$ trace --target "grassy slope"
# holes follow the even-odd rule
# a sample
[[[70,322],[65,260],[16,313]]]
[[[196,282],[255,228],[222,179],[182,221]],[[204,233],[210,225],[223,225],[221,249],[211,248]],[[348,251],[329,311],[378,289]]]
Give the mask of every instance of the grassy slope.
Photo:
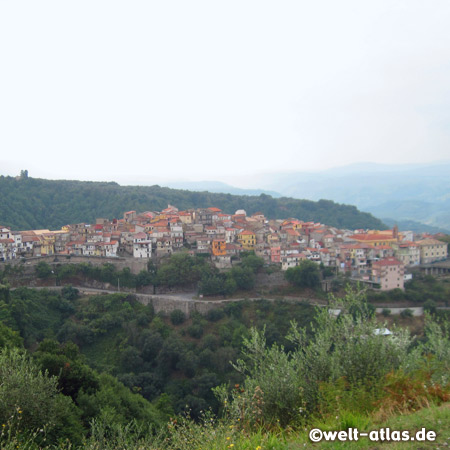
[[[450,402],[439,406],[432,406],[408,415],[397,415],[382,423],[374,423],[367,419],[365,426],[359,426],[360,431],[370,431],[388,427],[392,431],[397,430],[401,431],[406,430],[410,431],[410,435],[414,435],[416,431],[424,428],[428,431],[433,430],[438,434],[434,442],[372,442],[367,438],[363,437],[357,442],[326,442],[312,443],[308,438],[309,429],[322,427],[331,430],[340,430],[345,429],[339,422],[340,418],[334,423],[318,424],[311,426],[299,433],[282,430],[270,432],[257,431],[249,434],[239,431],[238,426],[231,424],[225,424],[211,428],[207,427],[202,429],[201,436],[195,436],[196,432],[201,433],[199,428],[192,435],[196,444],[190,441],[188,448],[199,448],[223,450],[231,449],[236,450],[269,450],[326,449],[377,449],[408,450],[446,448],[450,443]],[[155,444],[154,449],[165,448]]]
[[[308,439],[307,434],[303,434],[291,440],[286,448],[293,449],[302,448],[339,449],[366,449],[387,448],[395,450],[400,449],[409,449],[413,450],[422,449],[447,447],[450,443],[450,402],[439,406],[433,406],[418,411],[412,414],[393,416],[385,422],[380,424],[369,423],[363,431],[378,430],[383,427],[392,430],[408,430],[412,433],[425,428],[427,431],[432,430],[437,433],[436,441],[432,442],[387,442],[383,443],[377,442],[372,442],[367,438],[362,438],[357,442],[350,443],[350,442],[341,443],[335,442],[322,442],[318,444],[312,444]],[[342,428],[336,427],[337,430]]]

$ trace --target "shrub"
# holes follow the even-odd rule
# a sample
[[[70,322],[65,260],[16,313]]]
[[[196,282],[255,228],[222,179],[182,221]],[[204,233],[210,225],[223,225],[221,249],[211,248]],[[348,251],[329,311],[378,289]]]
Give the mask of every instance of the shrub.
[[[170,319],[173,325],[178,325],[182,324],[186,320],[186,316],[184,312],[179,309],[174,309],[170,314]]]
[[[78,289],[75,288],[70,285],[67,285],[62,288],[61,293],[62,297],[70,301],[76,300],[78,297],[79,293]]]
[[[413,317],[413,310],[407,308],[401,311],[400,316],[403,318],[408,318]]]
[[[223,310],[221,309],[212,309],[207,312],[206,317],[209,321],[214,322],[216,322],[223,318],[225,314]]]
[[[52,274],[53,273],[52,269],[50,265],[43,261],[41,261],[36,265],[35,270],[35,272],[38,278],[43,278],[41,279],[49,278]]]
[[[429,299],[424,303],[423,307],[424,311],[428,312],[430,314],[435,314],[437,310],[437,307],[436,302],[430,299]]]
[[[0,423],[14,426],[18,433],[31,432],[38,429],[46,429],[45,437],[55,443],[60,438],[69,437],[76,443],[83,433],[78,411],[71,399],[59,393],[57,377],[41,373],[36,364],[25,354],[16,349],[4,349],[0,354],[0,377],[2,381],[0,385]]]
[[[194,324],[190,326],[189,326],[187,332],[188,330],[189,335],[194,338],[199,339],[202,337],[203,333],[203,327],[199,324]]]
[[[287,269],[285,273],[285,277],[287,281],[295,286],[302,287],[309,287],[313,288],[318,286],[320,282],[320,272],[319,267],[316,263],[306,260],[301,262],[299,266]]]

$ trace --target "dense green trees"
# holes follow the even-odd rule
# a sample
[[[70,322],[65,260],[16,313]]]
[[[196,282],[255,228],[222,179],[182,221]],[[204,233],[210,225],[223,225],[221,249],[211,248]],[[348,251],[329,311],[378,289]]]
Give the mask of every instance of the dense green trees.
[[[198,256],[193,257],[185,253],[175,253],[157,269],[156,278],[156,284],[170,287],[181,286],[192,286],[196,287],[197,282],[201,279],[203,275],[212,271],[212,267],[206,259]]]
[[[448,326],[426,318],[424,337],[414,342],[406,331],[393,328],[393,337],[374,332],[379,326],[362,293],[348,290],[344,298],[329,297],[330,308],[342,310],[338,317],[331,316],[327,309],[279,301],[227,302],[226,308],[213,310],[205,316],[194,314],[176,327],[170,326],[170,318],[155,314],[152,308],[139,303],[131,296],[121,294],[81,297],[68,288],[63,295],[42,291],[25,290],[11,291],[9,301],[0,304],[0,421],[4,426],[0,435],[0,446],[8,450],[15,448],[83,448],[115,450],[119,448],[158,448],[163,449],[230,448],[240,441],[239,448],[258,448],[261,444],[274,447],[274,441],[262,441],[267,430],[303,430],[315,422],[339,428],[366,422],[368,414],[390,411],[408,412],[430,403],[447,401],[450,354]],[[32,339],[24,350],[19,336],[6,326],[3,319],[12,320],[17,306],[25,318],[13,322],[25,337],[23,324],[30,324]],[[42,324],[46,332],[39,338],[39,317],[53,309],[58,311],[52,321]],[[71,333],[57,333],[61,323],[74,326]],[[221,405],[224,419],[216,420],[209,410],[218,411]],[[195,422],[180,416],[187,406]],[[57,306],[69,301],[72,306],[71,313]],[[286,325],[291,320],[291,331],[285,337]],[[251,445],[238,439],[243,436],[252,440]],[[44,334],[58,335],[59,341]],[[79,338],[88,332],[90,339]],[[28,446],[23,443],[28,440],[35,443]],[[79,348],[72,340],[81,341]]]
[[[227,273],[221,273],[215,269],[209,271],[204,273],[199,284],[199,293],[206,295],[221,295],[225,296],[234,294],[237,290],[250,291],[254,286],[256,273],[264,266],[264,260],[253,253],[253,251],[242,255],[241,263],[232,267]]]
[[[133,296],[122,293],[81,298],[74,287],[67,286],[59,293],[52,291],[21,288],[11,292],[10,303],[0,302],[0,345],[20,345],[21,339],[18,333],[24,338],[26,347],[35,349],[34,356],[36,363],[50,374],[58,377],[57,387],[65,395],[70,397],[81,411],[81,420],[85,424],[102,412],[92,406],[102,387],[100,376],[103,371],[118,377],[128,389],[140,394],[150,401],[157,401],[164,392],[168,393],[169,404],[179,413],[189,404],[197,416],[212,395],[205,387],[206,380],[216,380],[217,384],[229,379],[239,381],[229,362],[237,357],[242,341],[252,324],[261,328],[267,323],[269,341],[285,339],[279,332],[291,318],[295,317],[305,325],[311,320],[311,307],[304,305],[294,305],[261,301],[249,303],[243,302],[229,302],[224,309],[213,310],[204,317],[195,314],[189,319],[180,311],[174,311],[168,318],[154,314],[153,307],[141,305]],[[14,332],[1,323],[8,324],[19,333]],[[177,324],[176,330],[170,326],[170,321]]]
[[[299,266],[287,269],[285,273],[285,277],[288,282],[296,286],[306,288],[306,287],[313,288],[319,286],[320,280],[320,273],[319,266],[315,263],[308,260],[300,262]]]
[[[37,179],[28,177],[15,178],[0,176],[0,190],[2,194],[2,201],[0,205],[0,215],[3,224],[17,230],[50,228],[57,229],[66,224],[84,222],[93,223],[97,217],[121,218],[124,212],[132,209],[137,211],[162,210],[170,203],[181,209],[206,207],[214,205],[230,213],[242,208],[250,214],[261,210],[268,218],[279,218],[296,217],[308,221],[312,220],[343,228],[368,228],[381,229],[384,225],[370,214],[358,211],[355,206],[341,205],[324,199],[317,202],[287,198],[276,199],[264,194],[257,196],[238,196],[227,194],[215,194],[207,192],[195,192],[150,186],[120,186],[116,183]]]

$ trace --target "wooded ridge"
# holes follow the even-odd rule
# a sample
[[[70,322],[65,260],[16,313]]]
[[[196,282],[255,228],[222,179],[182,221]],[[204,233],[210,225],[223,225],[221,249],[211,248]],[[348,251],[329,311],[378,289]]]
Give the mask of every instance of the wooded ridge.
[[[55,229],[67,224],[84,222],[93,223],[97,217],[114,218],[122,218],[123,211],[132,210],[140,211],[153,210],[162,210],[170,203],[181,209],[197,208],[215,206],[230,214],[239,209],[245,209],[248,215],[260,211],[268,218],[277,219],[296,217],[302,220],[320,222],[332,226],[351,229],[364,228],[381,229],[386,228],[382,222],[370,214],[361,212],[355,206],[338,204],[328,200],[311,201],[288,198],[275,198],[265,194],[254,196],[223,194],[172,189],[158,186],[121,186],[114,182],[95,182],[64,180],[50,180],[27,177],[11,177],[0,176],[0,221],[2,225],[17,230],[46,228]]]

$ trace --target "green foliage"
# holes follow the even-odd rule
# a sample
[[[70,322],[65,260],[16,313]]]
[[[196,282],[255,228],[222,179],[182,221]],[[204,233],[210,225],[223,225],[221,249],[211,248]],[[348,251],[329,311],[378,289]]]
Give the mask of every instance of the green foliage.
[[[243,421],[251,423],[259,423],[263,420],[270,423],[280,420],[283,427],[296,418],[303,403],[302,388],[298,374],[300,361],[297,355],[286,353],[283,348],[275,345],[267,349],[264,334],[252,329],[250,338],[243,341],[243,359],[238,360],[235,369],[244,375],[248,375],[244,387],[237,386],[232,392],[232,399],[230,403],[230,411],[233,417],[239,418]]]
[[[178,309],[174,309],[170,314],[170,318],[173,325],[179,325],[183,323],[186,319],[186,316],[184,312]]]
[[[48,278],[52,275],[53,271],[50,265],[48,264],[44,261],[40,261],[35,267],[36,276],[39,278],[44,278],[42,279]]]
[[[191,337],[199,339],[202,337],[203,333],[203,329],[202,325],[198,324],[192,324],[192,325],[188,327],[188,332]]]
[[[242,255],[240,264],[232,267],[226,274],[221,272],[214,268],[203,273],[199,287],[199,293],[204,295],[211,296],[221,295],[225,296],[234,294],[238,289],[246,291],[253,289],[255,282],[255,274],[264,266],[264,260],[256,255],[252,252],[247,252]]]
[[[199,293],[205,295],[209,296],[220,295],[225,295],[230,293],[226,283],[227,281],[227,275],[219,273],[215,273],[213,274],[204,274],[200,283],[199,284]]]
[[[400,316],[403,318],[409,318],[413,317],[413,310],[406,308],[400,312]]]
[[[212,322],[216,322],[220,320],[224,317],[224,313],[222,309],[221,309],[215,308],[217,309],[212,309],[207,312],[206,316],[208,320]]]
[[[0,301],[1,301],[7,304],[10,300],[10,289],[8,284],[1,284],[0,282]]]
[[[435,314],[437,311],[437,303],[430,299],[423,304],[423,309],[430,314]]]
[[[77,410],[71,399],[59,393],[57,385],[57,378],[43,374],[27,355],[15,349],[5,349],[0,352],[0,403],[0,423],[6,424],[12,416],[18,416],[19,432],[26,432],[46,428],[46,438],[54,442],[60,439],[67,437],[76,442],[80,440],[83,433]]]
[[[155,279],[154,275],[144,270],[137,275],[133,274],[128,267],[118,270],[112,263],[106,263],[101,266],[95,266],[89,263],[82,263],[78,264],[73,264],[59,265],[54,268],[55,274],[58,280],[62,282],[69,280],[72,281],[73,278],[91,279],[108,283],[115,285],[119,284],[120,286],[132,288],[145,286],[154,283]],[[72,295],[75,293],[72,290]]]
[[[72,301],[78,298],[79,293],[78,289],[75,288],[70,285],[67,285],[62,288],[61,293],[62,297],[69,301]]]
[[[229,272],[229,276],[234,282],[237,288],[241,290],[250,290],[254,287],[255,279],[254,273],[251,267],[241,266],[233,266]]]
[[[74,310],[71,304],[57,293],[45,290],[35,290],[24,288],[19,288],[11,292],[11,297],[8,303],[0,301],[0,320],[14,330],[20,332],[20,334],[25,341],[25,345],[30,345],[34,342],[45,338],[54,336],[56,332],[62,324],[63,320]]]
[[[254,252],[245,252],[241,254],[241,264],[243,267],[247,267],[251,269],[254,273],[258,272],[264,265],[264,259],[255,255]]]
[[[172,255],[169,259],[158,268],[156,279],[156,284],[172,287],[177,286],[188,286],[197,283],[202,277],[206,273],[210,272],[212,269],[205,259],[197,256],[193,257],[185,253],[178,253]]]
[[[371,310],[367,306],[361,293],[348,291],[345,297],[340,299],[330,296],[330,309],[341,309],[341,315],[337,318],[329,314],[327,308],[318,308],[315,323],[312,327],[314,336],[309,339],[305,329],[299,329],[294,323],[289,338],[294,345],[290,352],[277,345],[267,346],[264,334],[253,329],[249,339],[244,339],[243,357],[235,366],[238,371],[246,376],[244,384],[237,392],[233,391],[227,400],[229,415],[249,423],[273,423],[279,419],[284,426],[290,423],[302,423],[306,418],[320,407],[320,386],[324,383],[333,383],[340,379],[345,379],[349,389],[362,388],[369,398],[373,398],[369,391],[383,381],[384,376],[391,371],[399,368],[405,359],[411,340],[406,333],[398,331],[394,340],[375,333],[375,329],[379,327]]]
[[[71,181],[65,180],[47,180],[28,177],[17,180],[13,177],[1,177],[0,178],[0,190],[2,194],[2,201],[0,205],[0,216],[4,225],[17,229],[26,229],[59,228],[68,223],[95,222],[96,217],[121,218],[124,212],[132,209],[137,211],[156,210],[163,210],[168,203],[175,204],[179,209],[200,208],[214,205],[225,211],[232,212],[242,208],[250,214],[261,210],[267,217],[275,218],[299,217],[306,221],[312,221],[324,223],[341,228],[361,228],[384,229],[384,224],[370,214],[358,211],[355,206],[341,205],[327,200],[313,201],[284,198],[275,199],[265,194],[258,196],[219,194],[170,189],[157,186],[120,186],[116,183]]]
[[[313,288],[318,286],[320,282],[320,273],[319,266],[315,263],[308,260],[303,260],[298,266],[291,268],[287,269],[285,273],[285,277],[288,282],[296,286],[301,287],[308,287]]]
[[[114,377],[107,374],[101,374],[99,377],[99,384],[100,388],[93,394],[80,393],[78,397],[78,401],[83,410],[91,412],[91,416],[107,417],[109,422],[112,423],[125,425],[131,421],[135,420],[142,425],[155,426],[161,426],[167,418],[153,405],[147,401],[139,394],[133,393]]]
[[[14,331],[10,328],[0,322],[0,349],[6,347],[10,348],[15,347],[23,347],[23,340],[20,336],[18,332]]]
[[[228,302],[225,311],[213,316],[214,324],[198,314],[191,315],[192,326],[171,328],[166,317],[154,316],[153,310],[138,303],[130,296],[120,294],[74,298],[72,314],[62,317],[63,323],[89,330],[92,339],[79,347],[71,342],[61,343],[51,339],[41,340],[32,359],[15,350],[0,350],[0,414],[9,410],[5,425],[12,433],[0,435],[0,444],[4,449],[26,448],[25,441],[38,448],[41,427],[46,440],[58,448],[69,448],[70,444],[59,440],[68,436],[76,446],[89,429],[83,448],[126,449],[151,448],[167,449],[224,448],[290,448],[304,441],[287,443],[288,436],[278,439],[276,433],[324,421],[323,428],[369,427],[368,417],[384,417],[393,411],[405,413],[424,406],[449,400],[450,346],[448,323],[426,317],[425,336],[414,345],[407,332],[393,328],[392,336],[383,336],[374,332],[379,326],[362,293],[349,290],[343,298],[329,297],[329,308],[342,310],[337,318],[329,314],[326,308],[317,308],[314,315],[312,307],[278,301]],[[20,298],[26,305],[37,292],[29,290],[12,291],[11,301]],[[68,301],[52,292],[42,291],[37,298],[44,303]],[[224,420],[217,420],[208,410],[208,405],[217,411],[218,400],[213,397],[212,387],[223,408]],[[287,340],[281,335],[290,319],[297,319],[301,325],[293,324]],[[108,367],[112,374],[98,374],[87,363]],[[176,417],[163,427],[168,418],[181,413],[187,406],[191,411],[190,417]],[[185,338],[191,327],[201,329],[203,334],[191,339]],[[3,302],[2,307],[3,317],[8,317],[12,304]],[[24,311],[30,324],[35,323],[33,308]],[[17,342],[10,330],[6,330],[7,340]],[[244,348],[233,368],[228,361],[236,361],[240,346]]]
[[[57,341],[46,339],[40,343],[38,349],[33,355],[40,368],[50,375],[58,378],[58,389],[65,395],[70,396],[75,402],[80,391],[87,393],[92,393],[99,389],[99,382],[98,377],[89,366],[85,364],[77,346],[71,342],[61,345]]]

